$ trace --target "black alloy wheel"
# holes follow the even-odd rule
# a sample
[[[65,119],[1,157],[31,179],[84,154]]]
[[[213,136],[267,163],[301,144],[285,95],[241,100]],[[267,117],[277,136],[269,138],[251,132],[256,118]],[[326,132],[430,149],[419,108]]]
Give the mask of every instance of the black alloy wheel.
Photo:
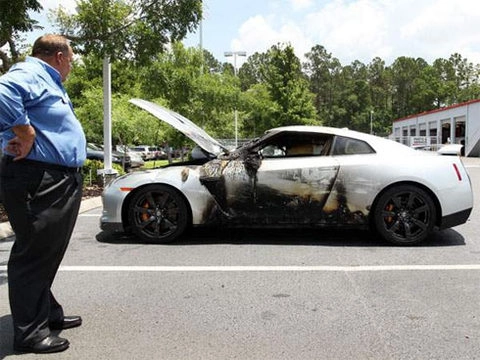
[[[373,213],[375,228],[380,235],[387,241],[399,245],[410,245],[419,243],[425,240],[432,230],[435,224],[436,216],[436,209],[430,195],[422,189],[412,185],[402,185],[400,186],[391,188],[381,195],[377,202]]]
[[[130,204],[129,215],[129,220],[133,233],[145,242],[152,243],[165,243],[174,241],[183,234],[187,227],[188,223],[188,210],[187,205],[183,197],[174,189],[165,185],[158,184],[145,187],[135,194]]]

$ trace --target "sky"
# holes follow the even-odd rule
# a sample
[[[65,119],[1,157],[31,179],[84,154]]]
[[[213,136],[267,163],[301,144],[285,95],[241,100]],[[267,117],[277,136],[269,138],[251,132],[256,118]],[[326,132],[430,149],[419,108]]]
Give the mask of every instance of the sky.
[[[397,57],[404,56],[422,58],[431,64],[436,59],[441,58],[448,59],[453,53],[458,53],[474,64],[480,64],[480,1],[475,0],[238,0],[204,0],[204,17],[200,31],[188,35],[184,42],[186,46],[201,46],[210,52],[221,62],[234,60],[223,55],[227,51],[246,51],[247,57],[257,52],[266,52],[272,45],[281,44],[291,44],[300,60],[316,45],[321,45],[344,66],[356,60],[368,65],[375,57],[381,57],[389,66]],[[58,7],[58,0],[38,0],[44,7],[42,14],[33,15],[49,30],[46,9]],[[66,9],[74,11],[76,0],[62,0],[62,4]],[[34,39],[43,34],[45,29],[29,36]],[[237,56],[237,66],[240,67],[245,58]]]

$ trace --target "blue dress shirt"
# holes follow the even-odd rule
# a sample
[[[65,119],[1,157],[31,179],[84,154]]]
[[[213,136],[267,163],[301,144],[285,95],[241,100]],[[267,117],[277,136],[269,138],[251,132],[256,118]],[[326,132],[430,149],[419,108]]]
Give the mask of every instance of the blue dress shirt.
[[[9,72],[0,77],[0,132],[2,132],[2,148],[4,153],[8,154],[5,149],[7,142],[15,136],[12,127],[18,125],[32,125],[36,132],[35,142],[27,158],[28,159],[72,167],[81,167],[86,159],[86,139],[80,123],[74,113],[72,104],[62,83],[60,73],[48,64],[41,60],[34,57],[27,57],[26,61],[13,65]]]

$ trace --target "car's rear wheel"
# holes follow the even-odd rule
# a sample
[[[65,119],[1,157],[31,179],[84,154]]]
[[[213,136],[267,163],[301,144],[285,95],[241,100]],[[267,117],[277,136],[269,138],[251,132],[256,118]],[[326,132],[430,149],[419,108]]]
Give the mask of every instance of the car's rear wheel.
[[[394,244],[405,245],[415,244],[424,241],[432,230],[434,226],[436,217],[436,208],[430,195],[422,189],[412,185],[402,185],[400,186],[391,188],[381,195],[376,204],[373,215],[373,219],[376,231],[386,240]]]
[[[186,202],[180,194],[174,189],[164,185],[158,184],[149,186],[143,188],[137,193],[133,197],[129,211],[129,220],[133,233],[145,242],[152,243],[165,243],[174,241],[183,234],[187,227],[188,221],[188,210]]]

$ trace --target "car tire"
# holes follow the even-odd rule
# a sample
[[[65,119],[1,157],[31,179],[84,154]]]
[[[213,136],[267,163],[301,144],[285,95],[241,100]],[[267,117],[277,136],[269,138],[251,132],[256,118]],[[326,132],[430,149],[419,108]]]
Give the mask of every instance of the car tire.
[[[401,185],[389,189],[379,196],[373,212],[373,220],[376,231],[382,238],[391,243],[398,245],[411,245],[420,243],[426,239],[433,229],[436,219],[436,209],[433,201],[431,197],[427,192],[420,188],[412,185]]]
[[[165,185],[158,184],[144,187],[137,192],[132,199],[128,215],[131,228],[133,233],[144,242],[151,243],[166,243],[171,242],[179,238],[186,230],[188,223],[188,209],[185,199],[174,189]]]

